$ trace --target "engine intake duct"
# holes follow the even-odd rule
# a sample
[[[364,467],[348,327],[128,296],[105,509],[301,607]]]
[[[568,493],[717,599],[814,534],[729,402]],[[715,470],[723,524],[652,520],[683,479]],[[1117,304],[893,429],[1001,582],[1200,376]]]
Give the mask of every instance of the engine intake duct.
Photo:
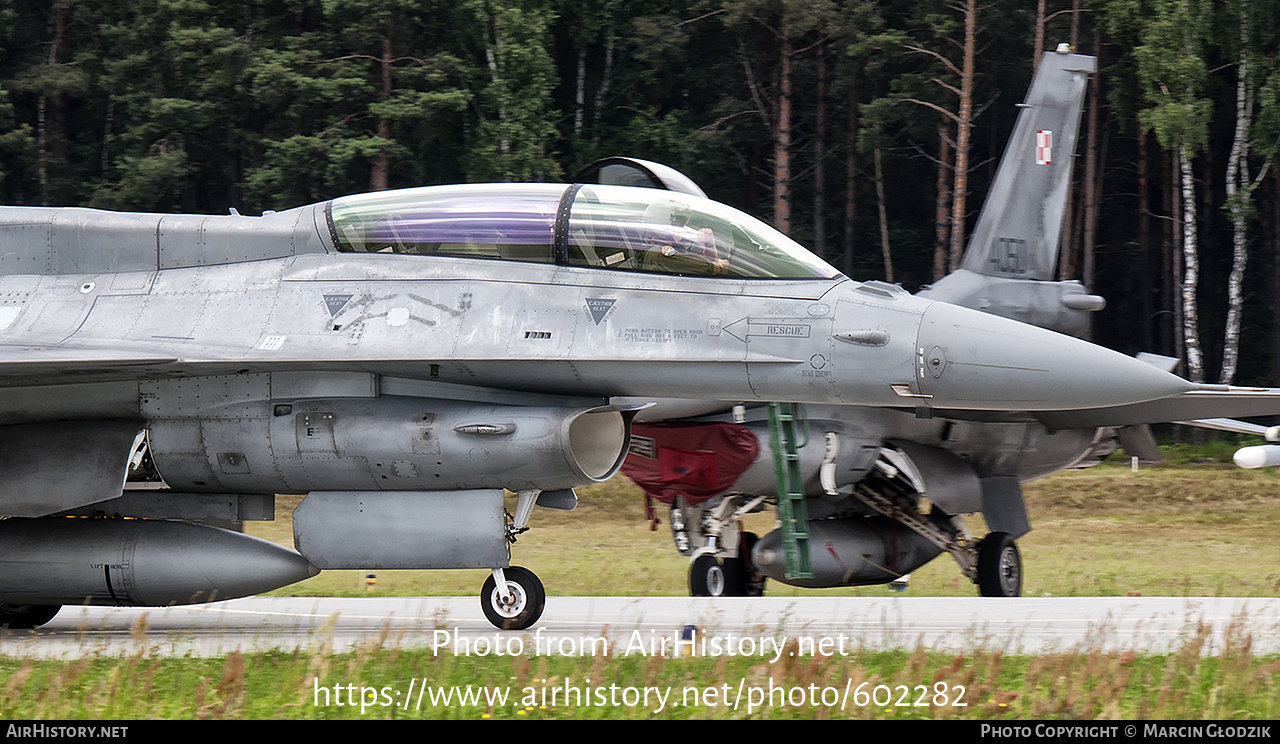
[[[257,400],[221,408],[174,411],[181,415],[153,418],[150,433],[151,453],[158,471],[174,490],[277,493],[328,490],[430,491],[505,488],[512,490],[561,490],[609,479],[622,465],[630,435],[630,421],[637,410],[610,406],[517,406],[392,396],[370,399]]]

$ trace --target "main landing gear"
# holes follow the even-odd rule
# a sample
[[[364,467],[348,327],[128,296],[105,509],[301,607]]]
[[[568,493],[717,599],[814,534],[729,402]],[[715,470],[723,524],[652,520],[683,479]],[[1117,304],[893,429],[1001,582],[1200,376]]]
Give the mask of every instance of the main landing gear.
[[[765,579],[757,574],[750,563],[751,551],[758,538],[754,533],[742,532],[737,557],[719,557],[708,552],[697,554],[691,563],[689,573],[689,588],[691,597],[763,596]]]
[[[1005,532],[991,532],[978,543],[977,580],[981,595],[985,597],[1020,597],[1022,586],[1022,564],[1019,551],[1013,538]]]
[[[685,505],[682,499],[671,506],[670,521],[676,547],[684,555],[692,555],[688,581],[690,595],[695,597],[748,596],[763,596],[765,579],[751,563],[751,553],[758,539],[756,534],[742,530],[742,516],[760,508],[764,500],[761,496],[726,495],[690,507]],[[737,550],[725,549],[736,545]]]
[[[717,596],[734,596],[741,581],[741,568],[737,559],[727,559],[723,562],[712,554],[703,554],[693,559],[689,571],[689,587],[690,595],[696,597]]]

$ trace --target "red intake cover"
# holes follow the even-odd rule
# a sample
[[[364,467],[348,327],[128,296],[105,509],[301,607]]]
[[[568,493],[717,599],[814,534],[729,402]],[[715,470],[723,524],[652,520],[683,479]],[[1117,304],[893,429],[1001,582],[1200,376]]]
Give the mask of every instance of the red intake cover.
[[[684,496],[687,504],[696,504],[728,491],[756,458],[760,448],[756,436],[745,427],[727,423],[655,423],[633,425],[630,450],[621,471],[636,483],[653,499],[670,505],[679,496]]]

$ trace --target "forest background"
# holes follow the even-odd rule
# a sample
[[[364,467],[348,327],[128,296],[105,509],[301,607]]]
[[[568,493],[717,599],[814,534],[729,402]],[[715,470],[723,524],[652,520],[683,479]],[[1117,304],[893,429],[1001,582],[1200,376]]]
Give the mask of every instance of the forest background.
[[[1184,359],[1182,373],[1196,380],[1275,385],[1280,379],[1280,223],[1280,0],[741,0],[737,2],[622,0],[268,0],[211,2],[206,0],[0,0],[0,203],[172,212],[257,214],[362,191],[456,182],[561,180],[600,156],[626,155],[661,161],[689,174],[712,197],[769,220],[856,279],[889,279],[914,290],[955,267],[1042,52],[1064,43],[1101,60],[1087,99],[1058,278],[1080,280],[1110,303],[1094,320],[1093,340],[1128,353],[1150,351]]]

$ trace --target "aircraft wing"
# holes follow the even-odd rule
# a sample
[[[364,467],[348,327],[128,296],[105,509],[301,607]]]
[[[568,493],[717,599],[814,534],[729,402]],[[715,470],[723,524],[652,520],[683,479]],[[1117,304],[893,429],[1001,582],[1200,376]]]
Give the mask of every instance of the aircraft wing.
[[[1257,424],[1225,418],[1216,418],[1185,421],[1176,421],[1172,423],[1216,430],[1239,434],[1265,436],[1269,427]]]
[[[1141,403],[1110,407],[1059,411],[1038,412],[1033,415],[1046,426],[1052,429],[1074,429],[1095,427],[1177,422],[1212,428],[1223,428],[1197,422],[1254,416],[1280,415],[1280,389],[1201,384],[1197,389],[1171,396]],[[1241,433],[1257,433],[1252,430]]]

